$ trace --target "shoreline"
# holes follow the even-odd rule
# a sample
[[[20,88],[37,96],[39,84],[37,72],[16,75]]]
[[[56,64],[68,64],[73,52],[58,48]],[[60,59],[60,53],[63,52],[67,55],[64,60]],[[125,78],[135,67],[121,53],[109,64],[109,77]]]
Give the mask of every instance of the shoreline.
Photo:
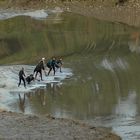
[[[36,139],[47,140],[45,139],[54,140],[121,140],[121,138],[115,134],[111,132],[106,128],[98,128],[79,121],[75,120],[60,118],[56,118],[49,115],[40,116],[32,115],[27,115],[20,113],[8,112],[4,111],[0,111],[0,123],[2,127],[0,127],[0,139],[20,139],[25,140],[29,139],[33,140]]]
[[[47,10],[58,8],[61,10],[71,12],[77,14],[83,15],[84,16],[93,17],[97,19],[113,22],[116,22],[131,25],[129,26],[140,27],[140,17],[139,19],[140,13],[140,2],[135,2],[137,4],[133,4],[134,2],[130,2],[127,4],[122,6],[122,5],[115,6],[115,5],[101,2],[92,2],[92,4],[90,0],[80,2],[76,0],[70,1],[61,2],[56,0],[51,1],[45,1],[45,0],[34,2],[33,0],[29,0],[31,1],[30,3],[26,2],[27,0],[24,0],[25,2],[18,2],[15,0],[15,2],[12,1],[10,2],[0,4],[0,9],[3,10],[26,10],[38,10],[42,9]],[[8,0],[3,0],[6,1],[10,1]]]
[[[70,3],[72,4],[68,4],[68,6],[66,6],[70,8],[62,8],[66,11],[71,11],[71,12],[79,14],[90,17],[93,17],[97,19],[106,21],[111,22],[116,22],[126,24],[130,26],[139,27],[140,27],[140,17],[139,19],[140,13],[140,9],[138,8],[132,7],[126,6],[128,7],[123,6],[119,6],[117,7],[111,6],[109,7],[101,5],[101,6],[83,6],[83,4],[77,3]]]

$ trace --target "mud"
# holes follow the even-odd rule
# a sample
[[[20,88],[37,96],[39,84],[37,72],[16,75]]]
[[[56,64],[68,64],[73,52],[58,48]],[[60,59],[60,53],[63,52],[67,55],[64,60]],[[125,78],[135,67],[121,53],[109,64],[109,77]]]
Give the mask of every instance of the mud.
[[[65,119],[58,119],[53,117],[49,115],[42,116],[26,115],[9,112],[1,111],[0,116],[0,139],[11,140],[19,139],[22,140],[29,140],[27,139],[33,140],[37,139],[46,140],[46,139],[53,140],[120,140],[120,137],[116,136],[116,135],[111,133],[108,129],[104,128],[96,128],[93,126],[88,125],[78,121]]]

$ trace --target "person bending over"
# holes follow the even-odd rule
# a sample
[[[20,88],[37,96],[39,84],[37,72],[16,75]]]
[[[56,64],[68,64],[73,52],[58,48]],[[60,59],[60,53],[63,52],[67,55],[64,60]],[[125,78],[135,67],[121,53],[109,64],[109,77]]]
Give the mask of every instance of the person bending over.
[[[30,75],[26,77],[26,80],[29,85],[30,83],[30,82],[34,80],[33,74],[30,74]]]
[[[56,68],[61,70],[59,71],[62,72],[62,64],[63,66],[62,62],[62,58],[61,58],[57,60],[56,61]]]
[[[43,69],[45,73],[45,58],[42,58],[42,59],[37,65],[34,70],[35,78],[36,79],[38,73],[40,73],[41,80],[43,80],[42,77],[42,71]]]

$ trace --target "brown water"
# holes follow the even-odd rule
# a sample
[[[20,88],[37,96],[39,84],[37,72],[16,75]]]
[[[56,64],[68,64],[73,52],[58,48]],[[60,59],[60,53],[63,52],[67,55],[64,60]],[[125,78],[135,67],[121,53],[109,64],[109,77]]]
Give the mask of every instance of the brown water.
[[[140,106],[139,102],[140,98],[140,51],[140,29],[131,27],[118,23],[111,23],[68,13],[64,13],[60,14],[50,14],[46,20],[37,20],[26,17],[17,17],[7,20],[0,21],[0,34],[1,38],[0,45],[1,49],[0,58],[1,58],[0,63],[3,64],[14,63],[23,64],[32,64],[36,62],[36,60],[45,55],[49,58],[54,55],[57,56],[62,56],[64,60],[64,67],[72,69],[73,76],[66,79],[61,83],[49,83],[44,87],[35,90],[27,94],[24,105],[20,104],[18,98],[13,100],[9,105],[9,110],[20,112],[38,114],[50,114],[59,117],[79,119],[98,126],[102,126],[111,127],[113,131],[121,135],[124,140],[136,140],[140,139]]]

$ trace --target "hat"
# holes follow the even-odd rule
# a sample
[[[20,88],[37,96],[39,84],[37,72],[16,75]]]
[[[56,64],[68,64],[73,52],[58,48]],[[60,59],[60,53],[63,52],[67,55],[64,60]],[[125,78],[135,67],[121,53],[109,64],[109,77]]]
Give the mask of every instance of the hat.
[[[43,60],[45,60],[44,56],[42,59]]]

